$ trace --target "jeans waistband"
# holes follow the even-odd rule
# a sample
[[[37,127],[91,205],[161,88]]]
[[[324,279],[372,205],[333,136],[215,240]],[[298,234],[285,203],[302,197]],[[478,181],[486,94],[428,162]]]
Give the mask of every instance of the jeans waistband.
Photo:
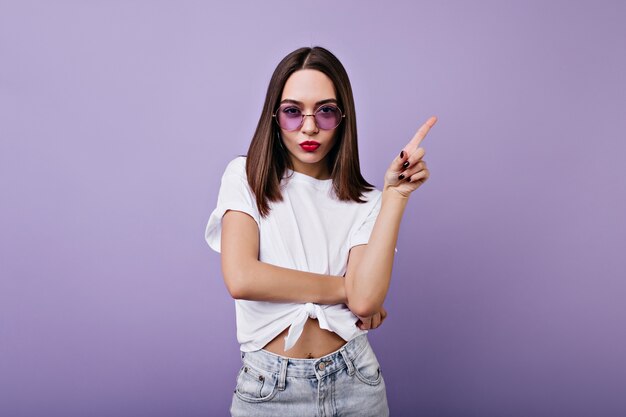
[[[350,375],[354,374],[354,366],[353,361],[369,344],[366,334],[362,334],[352,339],[339,349],[322,357],[310,359],[291,358],[279,355],[262,349],[251,352],[240,352],[242,361],[267,372],[276,374],[278,378],[278,389],[284,389],[285,381],[285,377],[307,378],[316,378],[320,379],[325,376],[341,370],[347,368]]]

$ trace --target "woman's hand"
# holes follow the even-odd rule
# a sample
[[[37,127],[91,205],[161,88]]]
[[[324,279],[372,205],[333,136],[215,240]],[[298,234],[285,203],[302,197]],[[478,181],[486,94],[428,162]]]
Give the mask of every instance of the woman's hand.
[[[418,147],[437,120],[436,116],[432,116],[422,125],[408,144],[404,147],[399,156],[395,158],[385,174],[385,181],[383,191],[390,190],[394,190],[406,198],[429,178],[429,172],[426,166],[426,162],[422,160],[425,153],[425,149]]]
[[[380,326],[384,320],[387,316],[387,313],[383,306],[381,310],[372,316],[366,317],[357,316],[359,319],[356,324],[362,330],[374,329]]]

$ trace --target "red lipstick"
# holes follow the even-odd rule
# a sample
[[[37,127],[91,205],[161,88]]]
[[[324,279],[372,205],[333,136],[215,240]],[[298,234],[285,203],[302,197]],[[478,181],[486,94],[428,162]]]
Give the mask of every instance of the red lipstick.
[[[306,151],[308,152],[312,152],[316,150],[320,145],[320,143],[313,141],[307,141],[300,143],[301,148]]]

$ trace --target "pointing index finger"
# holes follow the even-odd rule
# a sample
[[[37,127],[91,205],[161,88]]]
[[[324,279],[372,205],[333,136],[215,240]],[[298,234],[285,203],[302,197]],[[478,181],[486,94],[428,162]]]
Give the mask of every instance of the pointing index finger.
[[[414,136],[408,144],[408,148],[412,148],[413,151],[417,149],[429,131],[435,124],[437,120],[438,120],[436,116],[431,116],[418,130]]]

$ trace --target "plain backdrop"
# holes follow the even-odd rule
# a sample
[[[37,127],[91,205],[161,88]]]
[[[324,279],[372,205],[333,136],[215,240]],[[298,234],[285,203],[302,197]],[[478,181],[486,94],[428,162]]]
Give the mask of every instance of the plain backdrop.
[[[321,45],[335,53],[349,72],[356,101],[361,166],[365,177],[380,189],[386,167],[429,115],[440,119],[423,143],[431,178],[411,196],[401,227],[384,325],[369,333],[386,381],[392,416],[465,417],[626,416],[626,220],[626,179],[623,169],[626,146],[626,3],[622,1],[339,1],[335,2],[253,1],[0,1],[0,415],[9,417],[192,416],[227,416],[240,361],[236,339],[234,303],[223,285],[219,257],[204,242],[204,228],[216,201],[220,178],[228,161],[246,152],[259,117],[270,75],[282,57],[298,47]]]

